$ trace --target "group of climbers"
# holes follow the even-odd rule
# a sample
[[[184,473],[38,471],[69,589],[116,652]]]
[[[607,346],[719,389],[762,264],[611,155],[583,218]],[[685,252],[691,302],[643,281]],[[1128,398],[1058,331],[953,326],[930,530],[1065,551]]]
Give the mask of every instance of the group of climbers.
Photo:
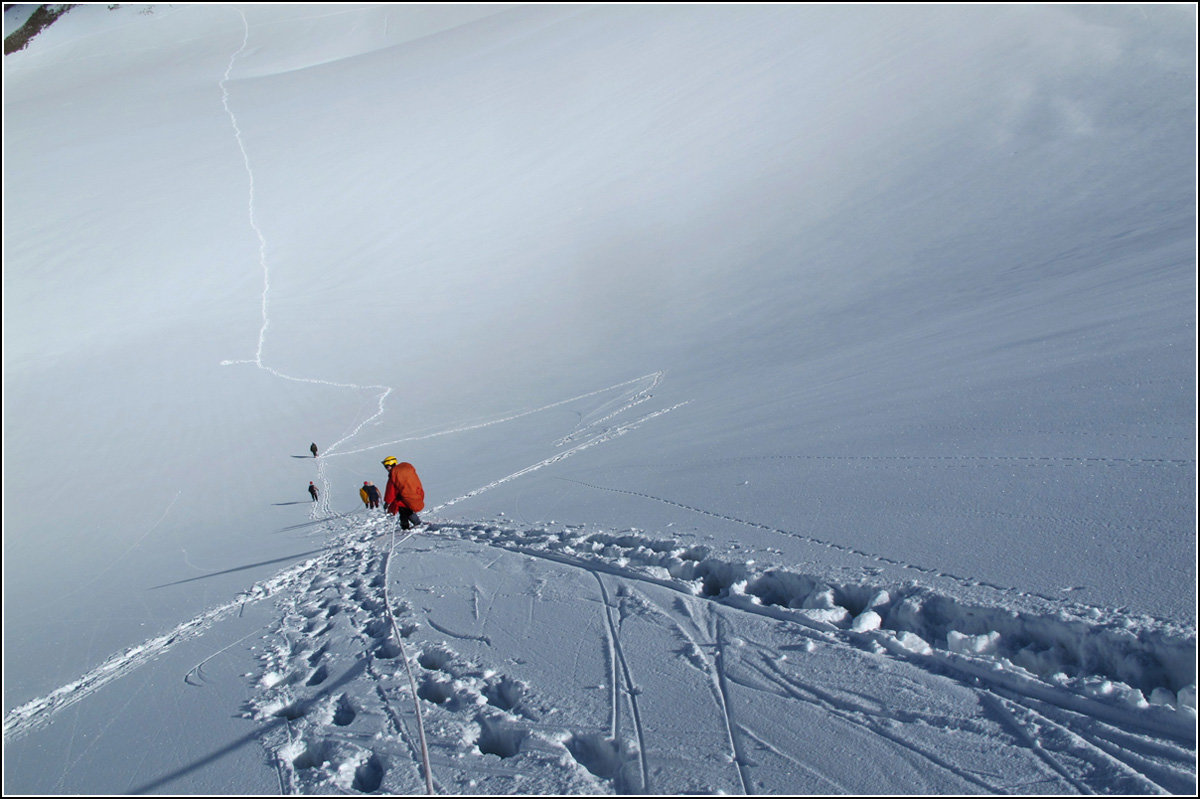
[[[380,497],[378,489],[369,481],[364,481],[363,486],[359,492],[361,498],[366,508],[371,509],[380,507]]]
[[[383,505],[389,514],[398,516],[401,528],[407,530],[423,524],[417,513],[424,509],[424,492],[422,483],[412,463],[398,461],[395,456],[389,456],[381,462],[388,473],[387,483],[382,498]],[[378,488],[370,481],[365,480],[359,494],[367,509],[379,508],[381,500]],[[314,483],[310,481],[308,489],[313,501],[318,501],[318,490]],[[317,457],[317,447],[314,442],[310,447],[313,457]]]

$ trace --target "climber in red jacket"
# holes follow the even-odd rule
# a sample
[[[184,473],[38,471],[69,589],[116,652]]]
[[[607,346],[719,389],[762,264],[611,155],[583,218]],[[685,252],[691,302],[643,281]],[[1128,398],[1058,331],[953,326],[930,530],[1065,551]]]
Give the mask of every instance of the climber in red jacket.
[[[421,520],[416,514],[424,508],[424,492],[422,484],[412,464],[407,462],[400,462],[392,455],[382,461],[389,474],[383,500],[389,514],[399,515],[402,529],[406,530],[421,524]]]

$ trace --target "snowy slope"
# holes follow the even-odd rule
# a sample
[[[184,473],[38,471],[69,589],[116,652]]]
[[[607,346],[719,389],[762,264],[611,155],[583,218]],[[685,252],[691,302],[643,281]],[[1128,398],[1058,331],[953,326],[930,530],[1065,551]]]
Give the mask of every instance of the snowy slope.
[[[1195,15],[1189,6],[271,6],[78,6],[5,61],[4,450],[5,790],[17,792],[425,792],[428,778],[439,792],[1188,793],[1195,789]],[[389,453],[417,464],[439,529],[403,539],[356,498]],[[6,10],[6,36],[31,11]]]

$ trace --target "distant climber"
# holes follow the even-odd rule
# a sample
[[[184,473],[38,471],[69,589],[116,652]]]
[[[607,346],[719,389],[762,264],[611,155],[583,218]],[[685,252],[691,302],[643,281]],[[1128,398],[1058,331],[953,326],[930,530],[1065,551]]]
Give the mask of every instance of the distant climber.
[[[378,488],[371,482],[368,481],[365,488],[369,502],[369,508],[380,508],[380,496]]]
[[[314,483],[310,481],[309,485],[308,490],[314,502],[318,500],[318,491]]]
[[[416,513],[424,509],[424,493],[422,484],[412,464],[405,462],[399,462],[394,456],[388,456],[382,462],[389,476],[383,500],[389,514],[398,515],[402,529],[407,530],[422,523]]]
[[[314,458],[318,457],[318,450],[317,446],[315,442],[311,444],[310,449]]]
[[[359,491],[360,497],[364,504],[364,508],[370,509],[370,498],[367,490],[368,482],[364,480],[363,487]]]

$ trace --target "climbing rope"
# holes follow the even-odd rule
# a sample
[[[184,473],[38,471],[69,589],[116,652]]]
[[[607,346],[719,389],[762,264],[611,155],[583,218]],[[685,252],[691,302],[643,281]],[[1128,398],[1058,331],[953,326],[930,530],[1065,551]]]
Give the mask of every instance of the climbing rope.
[[[393,554],[397,544],[394,526],[391,532],[391,545],[384,566],[384,585],[383,589],[385,604],[393,632],[400,650],[400,655],[404,662],[416,713],[417,728],[427,792],[430,796],[435,794],[421,710],[416,684],[408,657],[403,645],[403,639],[396,619],[393,612],[388,591],[389,577],[388,573]],[[415,533],[410,532],[398,542],[403,543]]]

